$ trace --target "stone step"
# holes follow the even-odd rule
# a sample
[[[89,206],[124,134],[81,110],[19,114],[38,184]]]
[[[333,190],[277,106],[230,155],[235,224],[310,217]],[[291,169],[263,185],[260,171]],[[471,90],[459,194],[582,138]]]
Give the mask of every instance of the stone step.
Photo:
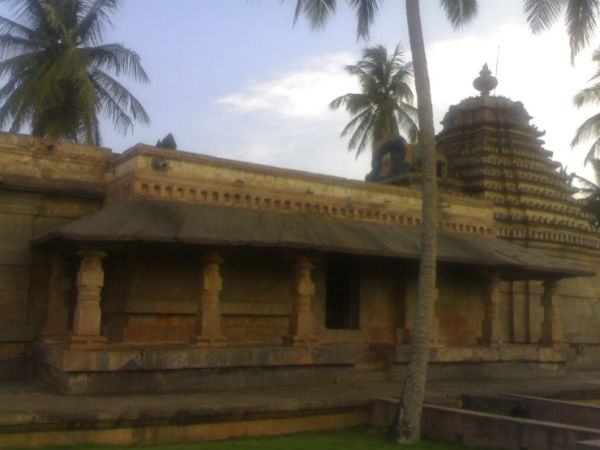
[[[362,370],[356,373],[356,378],[357,376],[357,381],[362,382],[384,381],[388,381],[390,378],[390,373],[386,370]]]
[[[576,426],[581,426],[600,429],[600,406],[542,397],[516,394],[503,394],[494,396],[476,395],[465,395],[461,396],[463,408],[477,411],[531,419]]]
[[[476,446],[493,448],[541,450],[587,448],[598,448],[589,446],[581,447],[586,442],[600,440],[600,429],[509,416],[435,405],[427,404],[423,407],[422,426],[423,433],[430,438],[445,440],[458,440],[469,446]],[[390,424],[399,400],[393,399],[379,399],[374,406],[371,425],[379,427],[384,427]]]

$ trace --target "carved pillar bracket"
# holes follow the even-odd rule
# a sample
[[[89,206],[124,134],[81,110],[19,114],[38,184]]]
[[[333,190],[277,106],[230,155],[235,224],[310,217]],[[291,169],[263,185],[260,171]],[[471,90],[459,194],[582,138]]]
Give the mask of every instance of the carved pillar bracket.
[[[558,299],[558,293],[559,279],[548,279],[543,282],[543,293],[541,298],[541,302],[543,309],[543,321],[541,327],[541,333],[540,344],[548,346],[559,347],[564,344],[559,312]]]
[[[219,296],[222,289],[222,279],[220,275],[220,266],[224,261],[217,253],[210,253],[200,257],[200,295],[198,307],[195,317],[195,334],[192,339],[192,344],[202,347],[224,346],[226,343],[226,339],[221,333],[221,314],[219,306]]]
[[[315,292],[315,287],[311,279],[311,272],[314,267],[307,259],[303,258],[295,261],[293,265],[294,276],[292,288],[293,302],[293,311],[290,318],[289,335],[284,337],[284,343],[295,346],[304,346],[309,345],[316,340],[313,330],[313,319],[311,309],[312,298]]]
[[[48,300],[44,322],[40,337],[43,342],[49,343],[64,342],[68,335],[69,322],[68,324],[69,311],[66,303],[67,301],[66,297],[70,287],[70,281],[67,276],[65,259],[62,254],[58,253],[50,258],[51,271],[48,292]]]
[[[102,266],[102,261],[107,255],[105,252],[97,250],[83,250],[78,253],[81,260],[76,282],[77,286],[77,302],[74,314],[72,334],[70,337],[70,347],[75,348],[102,348],[106,341],[106,337],[100,335],[101,315],[100,301],[101,299],[101,292],[104,281],[104,272]]]
[[[500,279],[497,273],[493,272],[486,277],[485,281],[484,308],[485,306],[484,317],[482,324],[482,343],[489,346],[500,345],[502,342],[502,325],[499,314],[500,294]]]

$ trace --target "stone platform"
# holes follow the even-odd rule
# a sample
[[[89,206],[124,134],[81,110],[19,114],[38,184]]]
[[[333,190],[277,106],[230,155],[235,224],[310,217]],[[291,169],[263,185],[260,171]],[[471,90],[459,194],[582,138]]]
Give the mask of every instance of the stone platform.
[[[370,378],[396,381],[404,379],[409,358],[409,345],[326,345],[313,347],[259,346],[204,348],[181,345],[170,345],[137,347],[113,345],[100,349],[74,349],[64,345],[35,344],[32,353],[36,377],[63,394],[116,394],[172,392],[186,390],[216,390],[354,382]],[[432,347],[430,355],[429,378],[433,380],[510,378],[555,375],[563,373],[568,362],[573,360],[576,350],[569,347],[558,348],[509,344],[496,346]],[[376,374],[368,373],[369,366],[374,366]]]
[[[386,381],[372,382],[337,383],[252,389],[209,390],[197,392],[93,396],[89,395],[69,396],[61,395],[37,382],[11,382],[0,384],[0,448],[55,446],[87,443],[124,445],[146,445],[226,439],[232,437],[277,434],[308,430],[341,428],[370,422],[375,399],[397,396],[401,389],[401,383]],[[533,379],[500,378],[486,381],[428,381],[427,401],[432,404],[449,407],[458,406],[462,394],[524,393],[532,395],[571,398],[600,398],[600,371],[570,372],[567,376],[551,376]]]
[[[240,388],[255,388],[275,386],[350,382],[354,380],[354,367],[364,349],[358,345],[337,345],[312,348],[304,347],[285,347],[255,346],[219,348],[199,348],[191,346],[162,345],[153,347],[111,346],[104,349],[73,349],[63,345],[36,344],[32,353],[36,378],[64,394],[116,394],[146,392],[164,392],[190,390],[220,390]]]

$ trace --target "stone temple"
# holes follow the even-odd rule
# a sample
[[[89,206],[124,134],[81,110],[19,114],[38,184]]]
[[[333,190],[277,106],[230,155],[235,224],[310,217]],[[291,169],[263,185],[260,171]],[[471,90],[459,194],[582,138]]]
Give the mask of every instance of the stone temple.
[[[374,151],[372,169],[364,182],[240,162],[139,144],[118,155],[107,149],[3,133],[0,140],[0,379],[37,378],[67,394],[149,392],[379,379],[402,379],[406,369],[415,306],[421,214],[420,167],[417,151],[400,139],[387,142]],[[474,84],[481,93],[449,108],[437,138],[440,199],[437,289],[429,376],[435,379],[521,377],[600,367],[600,236],[546,148],[522,103],[490,95],[496,80],[484,69]]]

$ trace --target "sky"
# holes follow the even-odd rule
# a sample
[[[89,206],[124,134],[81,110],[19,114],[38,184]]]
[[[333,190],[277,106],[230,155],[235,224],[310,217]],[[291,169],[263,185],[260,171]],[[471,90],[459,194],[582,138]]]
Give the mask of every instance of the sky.
[[[369,151],[357,158],[347,150],[348,139],[339,136],[350,117],[346,111],[331,111],[327,105],[338,95],[359,91],[356,81],[344,71],[344,65],[357,63],[364,47],[382,44],[391,49],[399,42],[410,59],[404,4],[402,0],[384,0],[372,29],[369,41],[356,39],[356,20],[353,11],[341,0],[338,9],[322,30],[312,31],[303,17],[293,24],[295,0],[123,0],[112,19],[113,27],[106,31],[105,42],[118,42],[137,52],[150,79],[149,85],[121,79],[145,107],[151,118],[151,125],[137,124],[133,131],[124,136],[113,131],[110,121],[102,124],[103,145],[119,153],[140,142],[153,145],[171,131],[181,150],[213,156],[362,180],[371,167]],[[422,14],[437,131],[442,130],[439,124],[450,105],[477,94],[471,84],[485,62],[500,80],[495,94],[522,101],[537,128],[545,131],[545,148],[554,152],[554,158],[573,170],[589,177],[582,167],[587,147],[570,148],[570,142],[578,125],[595,112],[593,108],[573,109],[572,100],[575,93],[586,86],[594,71],[591,54],[600,41],[596,40],[571,63],[568,42],[562,22],[550,30],[534,36],[526,26],[521,0],[480,0],[479,16],[458,32],[448,25],[437,0],[422,0]],[[15,14],[0,0],[0,15],[12,18]]]

